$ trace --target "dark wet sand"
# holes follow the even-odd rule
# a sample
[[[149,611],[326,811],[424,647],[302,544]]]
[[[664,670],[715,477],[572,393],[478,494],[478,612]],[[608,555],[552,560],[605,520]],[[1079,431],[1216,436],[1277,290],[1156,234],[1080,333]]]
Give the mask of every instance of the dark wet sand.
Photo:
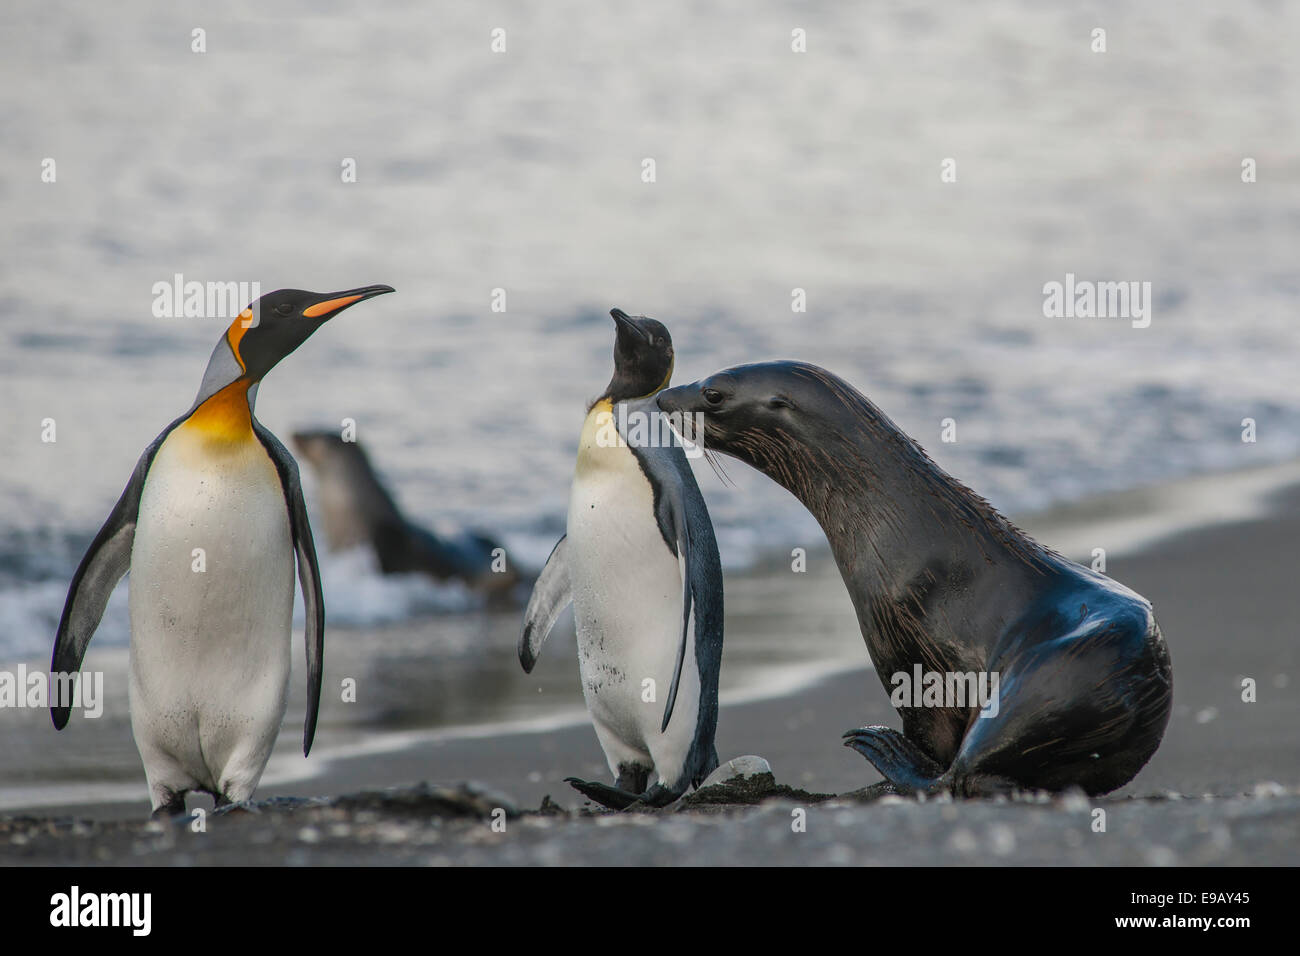
[[[421,800],[367,802],[364,807],[268,808],[261,814],[210,820],[206,834],[137,822],[147,808],[141,803],[41,809],[38,820],[0,822],[0,862],[245,863],[947,863],[1295,864],[1300,861],[1300,673],[1295,626],[1300,605],[1300,488],[1278,495],[1273,517],[1184,532],[1132,557],[1111,559],[1107,573],[1152,599],[1174,660],[1175,708],[1164,743],[1134,782],[1104,799],[1069,798],[1046,804],[974,802],[920,804],[891,798],[871,805],[774,802],[721,815],[690,812],[610,819],[581,816],[524,816],[493,833],[487,821],[442,819],[445,809]],[[337,760],[313,780],[259,790],[258,798],[347,794],[427,780],[450,785],[472,780],[508,796],[512,808],[537,809],[547,794],[562,807],[578,810],[584,801],[561,781],[569,774],[603,779],[607,772],[589,725],[546,732],[421,744],[404,751]],[[839,743],[842,731],[868,722],[898,723],[876,676],[865,669],[839,674],[790,696],[723,707],[717,737],[721,758],[757,753],[769,760],[778,783],[813,792],[848,793],[880,779],[871,766]],[[808,833],[793,833],[790,824],[795,806],[810,806]],[[1091,831],[1094,807],[1108,811],[1107,833]],[[1257,682],[1257,703],[1242,702],[1242,678]],[[71,816],[96,821],[72,829]]]

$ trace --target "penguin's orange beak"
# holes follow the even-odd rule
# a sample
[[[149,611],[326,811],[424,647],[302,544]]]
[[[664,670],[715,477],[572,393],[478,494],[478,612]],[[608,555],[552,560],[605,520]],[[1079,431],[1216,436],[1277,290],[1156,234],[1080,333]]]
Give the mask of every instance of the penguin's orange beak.
[[[302,312],[303,316],[309,318],[318,318],[328,316],[359,301],[383,294],[395,291],[392,287],[385,285],[377,285],[334,294],[324,300],[311,305]]]
[[[360,295],[353,295],[329,300],[309,307],[303,313],[305,317],[313,318],[329,314],[360,299]]]

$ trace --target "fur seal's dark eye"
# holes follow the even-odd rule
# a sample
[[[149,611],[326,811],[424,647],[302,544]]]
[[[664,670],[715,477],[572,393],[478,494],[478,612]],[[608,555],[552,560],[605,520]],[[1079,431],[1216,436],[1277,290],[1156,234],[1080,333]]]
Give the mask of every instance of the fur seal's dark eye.
[[[777,395],[770,398],[768,402],[769,407],[774,409],[781,408],[792,408],[793,404],[789,399],[783,396]]]
[[[723,401],[724,397],[721,392],[711,388],[704,388],[702,391],[703,396],[708,403],[715,405],[719,404]]]
[[[661,335],[655,339],[655,346],[661,348],[665,345],[665,340]]]

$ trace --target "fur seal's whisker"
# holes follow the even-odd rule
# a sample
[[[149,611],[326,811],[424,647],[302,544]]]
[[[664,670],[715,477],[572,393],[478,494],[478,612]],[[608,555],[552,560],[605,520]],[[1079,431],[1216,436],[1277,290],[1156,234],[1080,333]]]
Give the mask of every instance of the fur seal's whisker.
[[[736,483],[730,477],[717,454],[707,447],[704,451],[704,457],[724,487],[737,487]]]

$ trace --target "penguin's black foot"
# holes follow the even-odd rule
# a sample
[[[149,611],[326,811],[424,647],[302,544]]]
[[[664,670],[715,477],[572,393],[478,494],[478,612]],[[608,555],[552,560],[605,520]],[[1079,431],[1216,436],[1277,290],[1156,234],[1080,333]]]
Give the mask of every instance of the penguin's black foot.
[[[219,815],[225,815],[235,813],[246,813],[257,814],[261,812],[251,801],[237,802],[232,802],[223,797],[216,802],[212,812],[214,816]]]
[[[685,785],[680,789],[672,789],[657,783],[639,796],[640,803],[653,808],[660,808],[668,806],[680,799],[685,791]]]
[[[150,818],[153,820],[163,820],[187,815],[186,804],[186,791],[177,791],[168,793],[166,801],[151,811]]]
[[[613,787],[626,792],[640,794],[646,790],[651,768],[632,765],[621,765]]]
[[[569,777],[565,780],[578,791],[595,802],[609,809],[621,811],[642,800],[643,795],[626,791],[597,782],[584,781],[578,778]]]
[[[942,768],[913,742],[892,728],[877,725],[849,731],[844,734],[845,745],[863,755],[886,779],[896,793],[907,795],[918,793],[933,793],[946,788]]]

